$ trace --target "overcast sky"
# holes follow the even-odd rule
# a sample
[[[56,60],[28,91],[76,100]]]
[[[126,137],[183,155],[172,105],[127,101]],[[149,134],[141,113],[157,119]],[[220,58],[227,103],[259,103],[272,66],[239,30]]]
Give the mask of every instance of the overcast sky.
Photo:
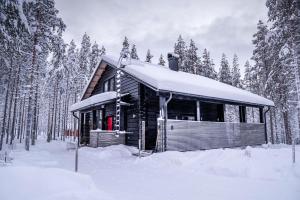
[[[240,59],[241,69],[246,60],[250,58],[252,53],[253,47],[251,43],[252,37],[256,30],[256,25],[259,19],[266,20],[267,12],[265,5],[265,0],[163,0],[61,0],[57,0],[56,3],[62,17],[67,26],[64,36],[65,41],[69,43],[72,38],[79,45],[83,34],[86,32],[91,38],[92,42],[97,41],[98,44],[106,46],[107,54],[118,56],[119,54],[124,36],[128,37],[130,44],[136,44],[140,59],[144,60],[147,49],[149,48],[155,57],[151,60],[154,63],[158,62],[158,58],[161,53],[166,57],[167,52],[173,51],[174,44],[180,33],[187,42],[192,38],[196,43],[200,55],[205,47],[210,51],[216,65],[216,69],[219,69],[220,58],[223,51],[227,56],[231,64],[233,54],[236,52]]]

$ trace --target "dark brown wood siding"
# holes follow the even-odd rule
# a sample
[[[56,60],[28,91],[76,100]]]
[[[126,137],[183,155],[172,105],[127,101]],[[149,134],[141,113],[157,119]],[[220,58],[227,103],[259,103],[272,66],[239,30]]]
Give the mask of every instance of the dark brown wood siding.
[[[157,119],[159,116],[159,98],[154,90],[151,89],[141,84],[140,89],[140,93],[141,99],[140,97],[141,104],[140,108],[141,112],[141,120],[145,121],[145,149],[150,150],[151,150],[155,149],[157,133]]]
[[[128,75],[124,74],[122,77],[121,82],[121,93],[124,94],[129,93],[129,95],[122,98],[122,102],[123,101],[132,105],[128,106],[122,106],[121,109],[121,113],[126,114],[127,118],[126,119],[126,125],[124,125],[126,128],[126,132],[130,132],[127,137],[126,142],[127,145],[134,146],[138,147],[139,127],[139,83]]]

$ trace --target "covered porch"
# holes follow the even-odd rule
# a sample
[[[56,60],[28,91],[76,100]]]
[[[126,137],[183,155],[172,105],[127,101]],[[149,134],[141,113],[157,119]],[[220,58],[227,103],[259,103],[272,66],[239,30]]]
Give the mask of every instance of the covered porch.
[[[169,95],[162,95],[159,97],[160,111],[160,115],[157,120],[158,124],[156,151],[161,151],[170,150],[183,151],[220,148],[233,147],[252,145],[259,145],[267,142],[267,138],[264,121],[264,106],[260,105],[248,104],[243,103],[201,98],[185,96],[183,95],[174,95],[170,92]]]
[[[126,140],[126,132],[118,133],[115,130],[116,96],[116,91],[111,91],[98,94],[81,101],[73,105],[72,106],[70,111],[74,113],[79,113],[79,123],[80,143],[83,145],[87,145],[93,147],[102,147],[115,144],[125,144]],[[126,121],[126,117],[122,112],[121,117],[121,124],[122,130],[127,125],[123,123]],[[122,98],[127,98],[129,94],[121,94]],[[125,111],[126,105],[122,105]]]

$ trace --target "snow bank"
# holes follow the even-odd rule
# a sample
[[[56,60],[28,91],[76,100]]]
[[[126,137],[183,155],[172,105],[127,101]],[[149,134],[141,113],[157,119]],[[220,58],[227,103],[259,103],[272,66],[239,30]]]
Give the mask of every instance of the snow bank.
[[[2,200],[42,200],[97,200],[101,199],[106,200],[111,199],[108,195],[98,190],[90,177],[86,175],[78,174],[66,170],[55,168],[20,167],[5,167],[0,169],[0,175],[1,179],[0,186],[0,196]]]
[[[37,145],[31,148],[30,152],[26,152],[23,145],[16,147],[19,149],[13,151],[12,155],[14,159],[11,166],[0,168],[0,199],[7,200],[47,199],[43,197],[53,200],[64,199],[84,200],[103,199],[141,200],[163,199],[168,200],[197,200],[201,199],[210,200],[231,200],[235,199],[252,200],[300,200],[300,146],[296,146],[296,164],[292,164],[291,155],[291,147],[287,145],[266,145],[258,147],[248,147],[244,149],[219,149],[202,151],[182,152],[171,151],[153,154],[146,157],[139,158],[133,154],[138,152],[136,148],[122,145],[94,148],[83,147],[79,149],[79,174],[73,173],[74,167],[74,151],[67,151],[65,143],[58,141],[47,143],[43,140],[38,140]]]

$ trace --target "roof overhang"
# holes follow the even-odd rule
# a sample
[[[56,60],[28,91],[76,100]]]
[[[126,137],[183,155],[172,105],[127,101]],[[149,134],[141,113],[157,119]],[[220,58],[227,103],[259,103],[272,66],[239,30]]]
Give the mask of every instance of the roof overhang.
[[[116,98],[117,93],[114,91],[109,91],[111,92],[106,92],[94,95],[90,97],[71,105],[70,110],[70,112],[73,112],[85,110],[90,108],[93,107],[109,103],[114,102]],[[122,94],[121,96],[125,96],[129,94],[127,92],[126,94]]]

